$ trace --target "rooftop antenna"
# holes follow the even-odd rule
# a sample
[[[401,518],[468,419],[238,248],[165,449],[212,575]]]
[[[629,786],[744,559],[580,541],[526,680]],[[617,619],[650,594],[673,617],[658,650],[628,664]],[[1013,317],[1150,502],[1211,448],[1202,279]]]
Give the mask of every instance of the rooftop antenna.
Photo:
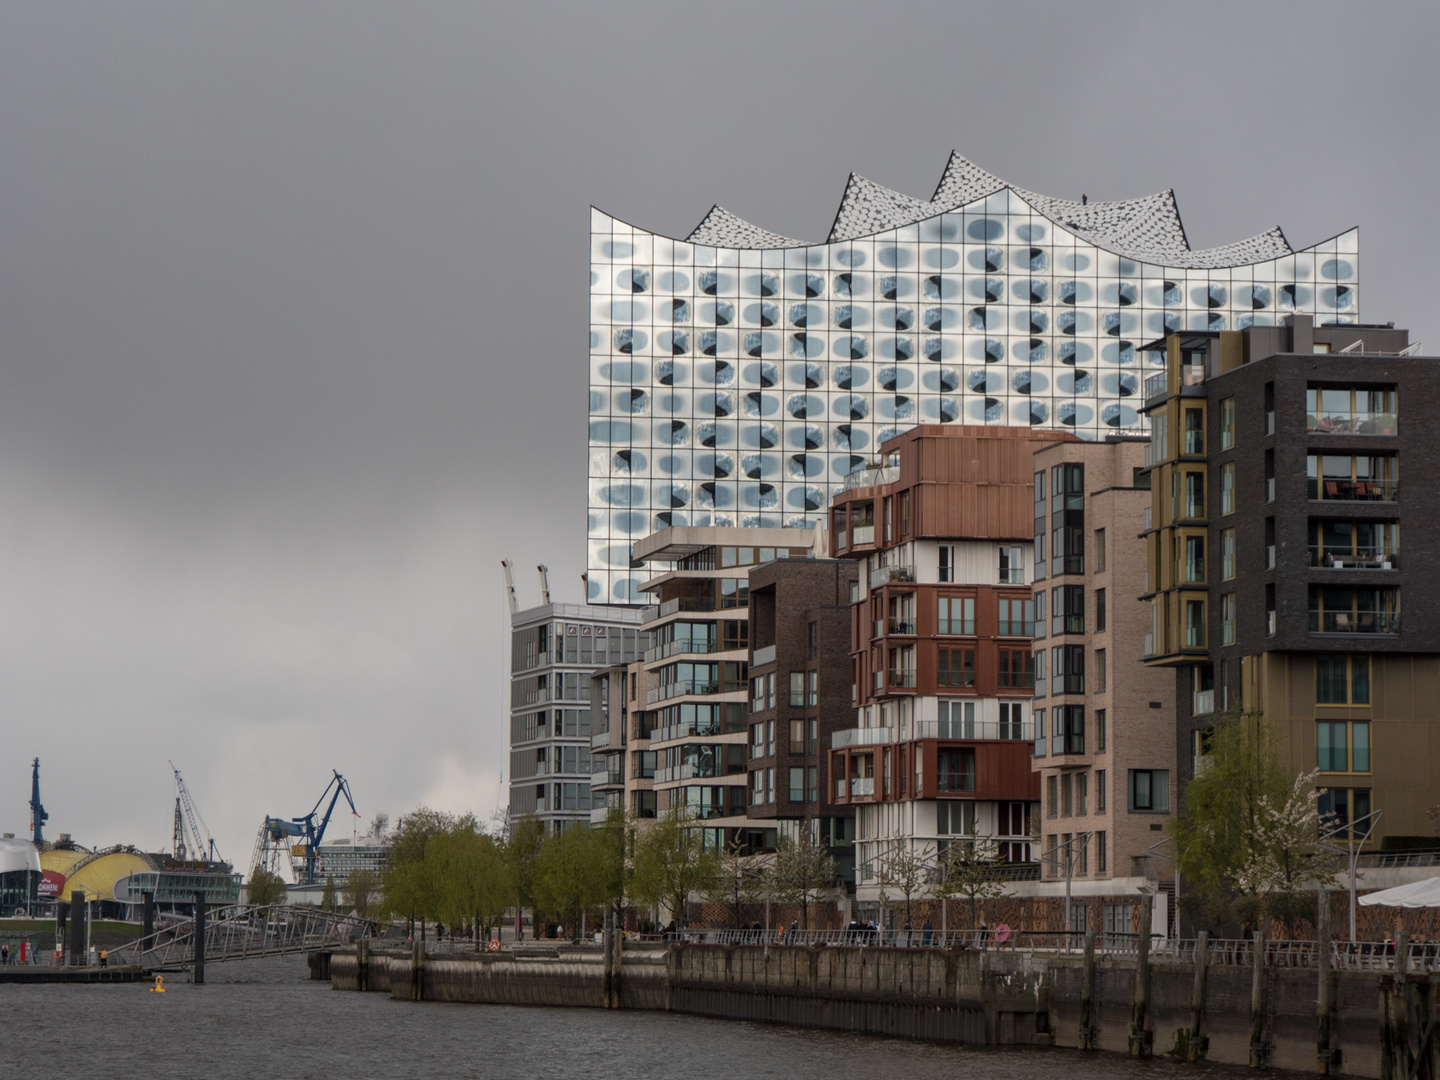
[[[504,573],[510,614],[514,616],[518,611],[518,606],[511,568],[511,564],[506,560],[500,560]]]
[[[541,585],[542,603],[547,606],[551,604],[550,594],[548,584],[548,568],[543,564],[539,564],[537,568],[540,578]]]
[[[44,809],[41,802],[39,782],[39,761],[37,756],[32,762],[32,793],[29,805],[32,813],[31,829],[32,833],[32,841],[37,847],[43,843],[43,825],[48,819],[48,814]]]

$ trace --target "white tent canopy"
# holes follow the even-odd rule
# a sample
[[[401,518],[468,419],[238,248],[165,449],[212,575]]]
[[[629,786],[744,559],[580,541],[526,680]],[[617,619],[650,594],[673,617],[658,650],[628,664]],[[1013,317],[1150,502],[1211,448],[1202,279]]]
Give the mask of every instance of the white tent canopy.
[[[1391,888],[1366,895],[1359,898],[1359,904],[1363,906],[1377,906],[1415,908],[1440,907],[1440,877],[1433,877],[1425,880]]]

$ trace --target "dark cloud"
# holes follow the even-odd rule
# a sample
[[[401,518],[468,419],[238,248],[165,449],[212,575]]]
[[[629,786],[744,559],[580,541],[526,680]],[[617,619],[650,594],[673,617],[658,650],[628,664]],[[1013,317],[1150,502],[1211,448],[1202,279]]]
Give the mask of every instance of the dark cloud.
[[[488,815],[505,761],[506,654],[498,559],[550,563],[557,599],[577,599],[583,563],[587,205],[649,227],[683,236],[715,201],[781,234],[823,238],[849,171],[928,197],[951,147],[1019,185],[1062,196],[1125,197],[1174,186],[1195,247],[1231,241],[1280,223],[1297,247],[1361,225],[1363,314],[1398,321],[1440,346],[1427,267],[1440,239],[1430,205],[1439,139],[1425,74],[1437,23],[1432,6],[1076,5],[368,5],[10,5],[0,15],[0,591],[0,741],[11,754],[0,788],[0,825],[23,831],[27,760],[42,756],[52,825],[86,842],[164,843],[169,833],[168,757],[182,766],[225,853],[242,862],[262,814],[308,811],[332,766],[350,775],[362,810],[400,812],[425,798]]]

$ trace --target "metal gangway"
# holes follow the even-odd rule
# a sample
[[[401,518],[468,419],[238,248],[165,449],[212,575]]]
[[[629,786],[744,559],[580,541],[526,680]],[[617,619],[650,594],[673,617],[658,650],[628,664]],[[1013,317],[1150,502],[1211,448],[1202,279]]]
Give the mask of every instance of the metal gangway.
[[[206,964],[322,951],[373,935],[374,924],[357,916],[334,913],[313,906],[257,905],[227,905],[205,911],[203,956]],[[193,917],[165,927],[148,936],[109,950],[109,963],[116,966],[139,966],[146,972],[190,970],[195,964],[196,942],[195,921]]]

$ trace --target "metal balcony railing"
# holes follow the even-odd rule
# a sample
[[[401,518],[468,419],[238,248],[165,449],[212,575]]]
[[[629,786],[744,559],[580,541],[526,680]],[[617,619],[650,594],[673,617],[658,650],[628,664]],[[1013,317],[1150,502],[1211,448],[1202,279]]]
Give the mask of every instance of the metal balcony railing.
[[[1376,547],[1356,547],[1349,549],[1323,548],[1319,545],[1309,545],[1310,566],[1326,569],[1366,569],[1389,570],[1399,568],[1398,549]]]

